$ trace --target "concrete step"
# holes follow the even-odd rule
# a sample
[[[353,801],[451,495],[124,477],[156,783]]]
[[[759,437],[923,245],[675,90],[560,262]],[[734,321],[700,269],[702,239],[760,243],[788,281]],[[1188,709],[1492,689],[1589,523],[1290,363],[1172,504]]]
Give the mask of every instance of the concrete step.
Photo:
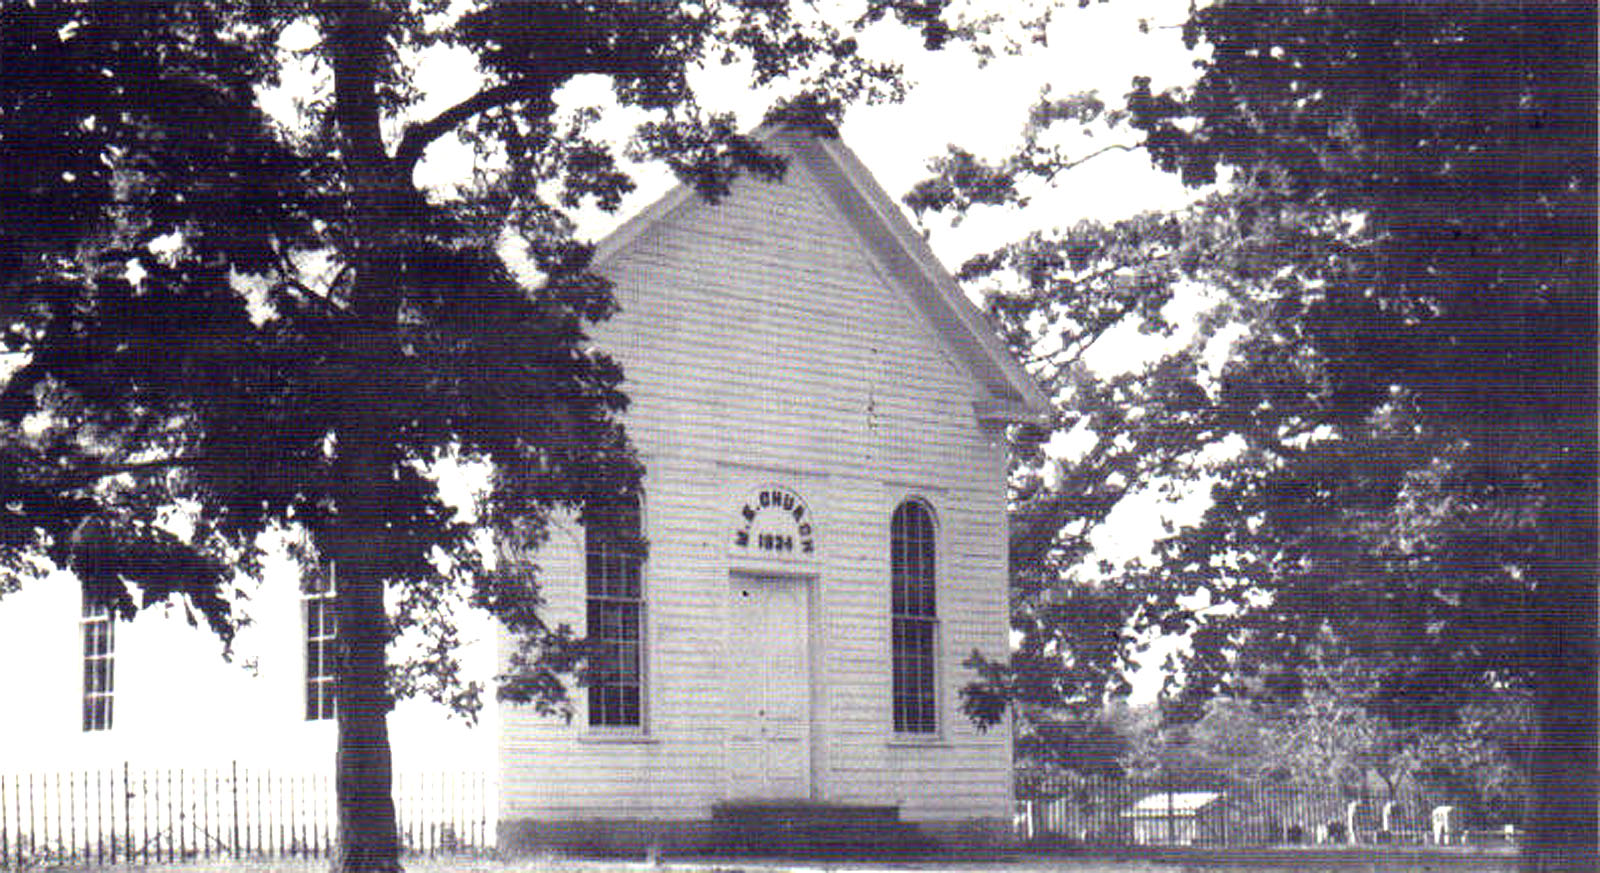
[[[856,855],[915,854],[934,850],[937,845],[912,824],[900,821],[898,807],[825,803],[810,801],[751,801],[719,804],[713,811],[713,828],[718,850],[736,854],[801,855]]]

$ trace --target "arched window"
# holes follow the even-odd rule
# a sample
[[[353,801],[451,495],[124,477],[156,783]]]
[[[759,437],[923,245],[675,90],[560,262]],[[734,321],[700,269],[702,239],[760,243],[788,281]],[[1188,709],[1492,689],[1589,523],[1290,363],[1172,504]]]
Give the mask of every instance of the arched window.
[[[644,558],[640,504],[634,499],[591,509],[586,528],[586,550],[587,634],[593,648],[589,667],[588,724],[597,727],[642,727],[642,644],[644,616],[642,569]]]
[[[931,510],[921,502],[910,499],[897,507],[893,514],[891,528],[893,705],[895,731],[899,733],[935,733],[937,728],[936,685],[936,534]]]

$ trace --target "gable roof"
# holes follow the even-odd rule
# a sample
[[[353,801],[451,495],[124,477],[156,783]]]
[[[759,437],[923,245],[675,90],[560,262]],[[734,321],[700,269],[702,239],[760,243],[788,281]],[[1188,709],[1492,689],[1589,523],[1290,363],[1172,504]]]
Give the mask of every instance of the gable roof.
[[[851,227],[870,256],[907,292],[910,302],[989,397],[973,404],[979,420],[998,422],[1039,422],[1050,416],[1051,401],[999,340],[980,311],[970,302],[921,237],[856,156],[840,140],[767,125],[752,135],[766,146],[804,164]],[[658,201],[629,220],[598,244],[593,264],[598,269],[696,195],[690,186],[680,184]]]

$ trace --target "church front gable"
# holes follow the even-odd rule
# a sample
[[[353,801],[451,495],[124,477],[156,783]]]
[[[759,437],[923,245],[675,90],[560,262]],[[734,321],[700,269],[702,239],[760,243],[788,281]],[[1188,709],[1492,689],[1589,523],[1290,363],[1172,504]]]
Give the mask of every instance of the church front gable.
[[[960,467],[970,452],[951,453],[953,444],[981,441],[971,406],[987,394],[959,364],[933,327],[907,300],[904,281],[879,262],[803,162],[793,159],[781,184],[741,178],[728,198],[713,204],[692,198],[602,265],[615,282],[622,314],[597,334],[627,366],[640,440],[670,451],[693,439],[715,441],[719,459],[772,459],[800,468],[897,466],[902,475],[926,470],[930,463]]]

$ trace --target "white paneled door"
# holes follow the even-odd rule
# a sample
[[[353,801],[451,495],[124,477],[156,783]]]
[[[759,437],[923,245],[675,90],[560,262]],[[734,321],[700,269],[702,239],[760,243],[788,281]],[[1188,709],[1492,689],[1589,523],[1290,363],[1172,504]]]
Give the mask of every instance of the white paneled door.
[[[730,592],[728,683],[731,720],[727,753],[728,790],[732,799],[808,799],[811,795],[811,727],[808,581],[777,577],[734,576]]]

